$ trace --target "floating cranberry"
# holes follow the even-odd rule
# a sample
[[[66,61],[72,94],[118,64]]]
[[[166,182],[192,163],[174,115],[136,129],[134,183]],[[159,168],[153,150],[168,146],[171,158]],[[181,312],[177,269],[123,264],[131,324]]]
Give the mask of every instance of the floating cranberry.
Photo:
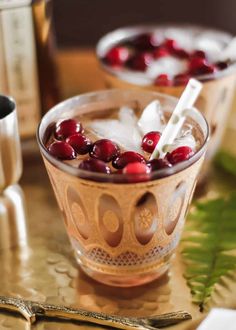
[[[179,49],[177,42],[173,39],[166,39],[164,43],[164,46],[171,52],[173,52],[177,50],[178,49]]]
[[[143,52],[138,54],[137,54],[132,57],[127,63],[127,64],[132,70],[145,71],[148,66],[149,66],[153,59],[153,57],[151,53],[147,52]]]
[[[193,76],[194,75],[198,75],[211,74],[216,72],[217,70],[215,66],[213,65],[208,64],[204,64],[204,65],[197,69],[192,71]]]
[[[79,168],[80,169],[93,172],[96,172],[110,174],[111,172],[111,170],[109,166],[104,162],[100,160],[96,159],[88,159],[84,160],[80,163]]]
[[[227,68],[228,68],[228,63],[223,61],[219,62],[217,62],[216,65],[219,70],[223,70]]]
[[[187,74],[179,74],[175,76],[174,79],[174,85],[177,86],[187,85],[188,81],[190,80],[191,76]]]
[[[136,162],[145,163],[146,163],[145,159],[144,158],[141,154],[131,151],[126,151],[118,156],[117,158],[113,160],[112,164],[114,168],[119,169],[123,169],[127,164]]]
[[[172,86],[172,81],[168,75],[166,74],[162,74],[158,76],[154,81],[154,85],[159,86]]]
[[[174,54],[176,56],[182,59],[186,59],[190,58],[190,54],[185,50],[181,48],[177,49],[175,49]]]
[[[99,140],[94,143],[90,152],[90,156],[93,158],[99,159],[105,162],[109,162],[111,161],[119,155],[120,151],[119,147],[113,142],[110,140],[106,139],[103,139]]]
[[[76,152],[81,155],[83,155],[87,153],[91,150],[92,145],[92,141],[87,137],[84,135],[80,133],[77,133],[72,135],[66,139],[66,142],[71,145]]]
[[[207,63],[205,58],[197,57],[195,57],[191,59],[189,65],[189,69],[191,73],[195,72],[201,68],[202,67],[206,65]]]
[[[160,47],[158,48],[153,51],[153,55],[155,59],[162,58],[160,57],[165,57],[169,55],[169,51],[164,47]]]
[[[73,119],[68,119],[61,122],[56,125],[55,136],[57,139],[61,140],[65,139],[70,136],[76,133],[80,133],[84,131],[83,130],[81,123]]]
[[[109,50],[105,57],[105,61],[109,64],[113,66],[119,65],[117,66],[119,66],[124,64],[128,59],[130,55],[130,52],[128,48],[127,47],[117,46],[119,47],[114,47]]]
[[[161,136],[161,133],[157,131],[152,131],[146,134],[145,134],[142,140],[142,144],[141,145],[143,150],[149,153],[152,153],[154,150]]]
[[[126,181],[134,183],[141,182],[149,180],[150,176],[149,175],[151,171],[149,167],[146,164],[138,162],[133,162],[135,163],[130,163],[125,166],[122,171],[122,173],[128,175],[132,175],[126,179],[128,180]]]
[[[76,154],[73,148],[67,143],[63,141],[55,141],[57,142],[53,142],[50,146],[49,144],[48,151],[49,153],[56,158],[62,160],[70,160],[75,158],[76,156]]]
[[[133,38],[132,43],[132,45],[136,48],[140,50],[148,50],[153,48],[157,46],[158,46],[159,43],[155,35],[150,33],[143,33]]]
[[[193,151],[190,147],[186,146],[182,146],[180,147],[179,147],[174,150],[166,156],[168,161],[172,164],[176,164],[182,161],[188,160],[192,155],[193,157],[194,152]]]
[[[206,53],[204,51],[200,50],[195,50],[191,55],[192,58],[201,58],[206,59]]]
[[[200,75],[213,73],[216,71],[216,67],[214,65],[208,64],[208,63],[205,58],[196,57],[191,59],[189,68],[190,70],[190,74],[195,75]]]
[[[150,168],[152,172],[153,171],[159,170],[164,168],[168,168],[172,167],[172,166],[168,160],[164,158],[165,159],[161,159],[162,158],[158,159],[154,159],[148,162],[147,164]]]

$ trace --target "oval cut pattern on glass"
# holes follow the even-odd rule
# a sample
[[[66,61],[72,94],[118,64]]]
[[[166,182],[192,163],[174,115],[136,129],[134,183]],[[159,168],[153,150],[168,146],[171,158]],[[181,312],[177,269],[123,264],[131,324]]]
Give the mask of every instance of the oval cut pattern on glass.
[[[183,181],[176,186],[175,190],[172,195],[168,204],[168,207],[164,221],[164,228],[167,235],[171,235],[176,227],[180,217],[185,198],[186,190],[186,183]]]
[[[80,234],[84,239],[88,239],[90,230],[89,222],[87,214],[80,197],[79,196],[75,189],[71,187],[67,187],[67,192],[68,212],[70,212],[70,218],[73,222],[74,225]]]
[[[143,195],[137,202],[133,211],[134,226],[134,230],[136,238],[140,244],[145,245],[150,242],[150,241],[154,235],[157,229],[158,223],[158,209],[155,197],[152,194],[148,192]]]
[[[102,235],[107,244],[113,247],[118,246],[121,241],[123,233],[123,228],[122,213],[119,205],[115,199],[111,196],[105,194],[100,197],[99,203],[98,214],[99,229]]]

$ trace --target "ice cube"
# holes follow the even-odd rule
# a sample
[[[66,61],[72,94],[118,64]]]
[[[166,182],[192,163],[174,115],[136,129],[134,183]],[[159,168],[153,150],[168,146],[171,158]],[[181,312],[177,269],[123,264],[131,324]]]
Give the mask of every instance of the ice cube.
[[[165,121],[163,113],[161,109],[161,105],[159,101],[155,100],[156,101],[153,101],[145,107],[139,120],[138,121],[138,125],[143,134],[145,134],[151,131],[157,131],[162,132],[165,126]]]
[[[124,106],[120,108],[118,116],[121,123],[125,124],[123,125],[135,126],[137,125],[137,121],[138,119],[134,112],[134,110],[126,106]]]
[[[172,144],[168,147],[168,152],[171,152],[177,148],[182,146],[186,146],[190,147],[194,152],[196,149],[197,144],[195,139],[193,135],[190,133],[188,133],[188,134],[180,136],[181,137],[176,138]]]
[[[119,120],[110,119],[108,120],[97,120],[90,123],[88,128],[97,136],[100,138],[106,138],[111,140],[115,142],[119,145],[126,150],[132,150],[138,152],[142,152],[141,147],[141,135],[137,125],[129,125]],[[124,113],[122,118],[124,120]]]
[[[222,61],[228,60],[235,61],[236,59],[236,37],[231,40],[226,48],[224,48],[220,55],[219,60]]]
[[[172,77],[178,74],[182,73],[186,71],[188,67],[188,64],[186,60],[179,59],[171,56],[167,56],[154,61],[153,61],[147,69],[146,72],[147,76],[151,79],[154,79],[161,74],[166,74]]]
[[[213,35],[209,33],[204,33],[197,37],[195,41],[195,48],[204,51],[207,55],[208,59],[212,62],[217,62],[219,59],[220,58],[223,46],[223,44],[219,41],[214,39],[214,33]]]

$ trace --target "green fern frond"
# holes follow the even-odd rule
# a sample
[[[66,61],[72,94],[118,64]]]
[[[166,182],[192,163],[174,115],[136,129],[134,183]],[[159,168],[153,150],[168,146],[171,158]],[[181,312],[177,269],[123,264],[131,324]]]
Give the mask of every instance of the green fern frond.
[[[184,236],[182,242],[183,249],[182,250],[183,259],[186,266],[185,274],[184,275],[191,290],[193,301],[199,305],[201,311],[206,309],[207,304],[210,300],[216,284],[224,284],[220,279],[224,276],[230,276],[231,272],[236,270],[236,193],[232,193],[227,199],[220,198],[205,202],[197,203],[194,210],[190,215],[187,221]]]

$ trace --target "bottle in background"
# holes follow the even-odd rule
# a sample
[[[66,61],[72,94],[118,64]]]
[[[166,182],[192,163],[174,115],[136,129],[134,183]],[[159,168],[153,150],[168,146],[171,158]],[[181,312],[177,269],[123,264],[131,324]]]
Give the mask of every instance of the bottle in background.
[[[58,93],[56,71],[53,54],[54,48],[53,39],[52,16],[52,0],[0,0],[0,93],[10,95],[14,97],[18,107],[18,111],[20,134],[22,138],[27,138],[35,135],[36,128],[42,113],[45,113],[53,105],[58,102]]]

